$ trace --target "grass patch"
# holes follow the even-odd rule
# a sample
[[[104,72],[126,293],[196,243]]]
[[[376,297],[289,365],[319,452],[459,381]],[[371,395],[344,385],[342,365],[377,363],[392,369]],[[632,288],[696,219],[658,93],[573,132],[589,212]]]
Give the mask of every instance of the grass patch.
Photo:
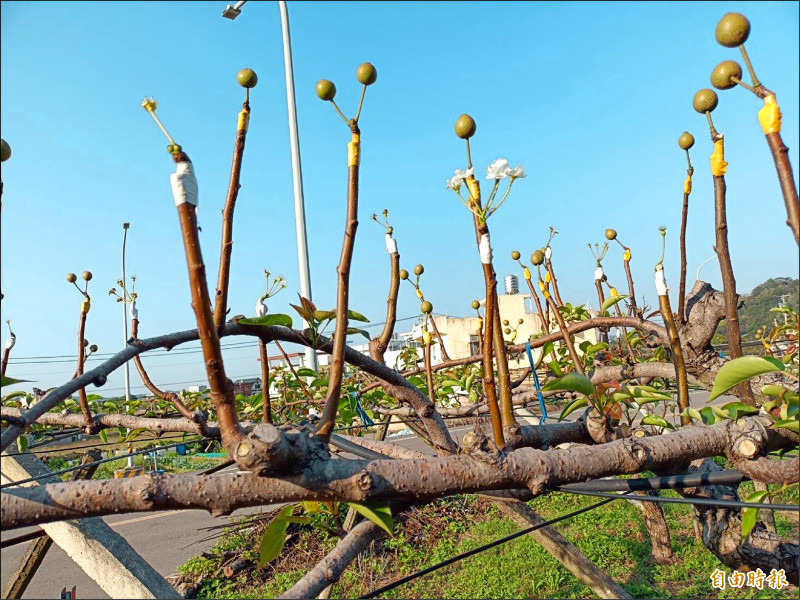
[[[797,598],[797,588],[716,590],[710,586],[710,574],[717,568],[730,572],[694,536],[691,508],[685,505],[662,505],[671,531],[671,544],[678,560],[667,566],[654,564],[650,558],[650,543],[639,508],[621,499],[554,525],[562,534],[636,598]],[[395,519],[395,536],[377,541],[348,567],[332,591],[331,598],[353,598],[446,559],[518,531],[518,527],[487,500],[476,496],[446,498],[408,511]],[[592,598],[596,595],[578,580],[530,537],[524,536],[416,579],[384,594],[382,598]],[[337,538],[318,528],[291,524],[285,550],[274,562],[259,570],[255,567],[261,534],[269,519],[248,517],[244,522],[245,530],[228,530],[211,553],[234,552],[252,562],[252,567],[229,579],[220,570],[235,558],[193,559],[180,569],[202,583],[196,592],[198,598],[273,598],[287,590],[336,544]],[[529,503],[546,520],[595,503],[597,499],[562,493],[550,493]],[[797,540],[797,523],[783,513],[775,513],[780,534]],[[774,499],[783,503],[797,491],[789,489]]]

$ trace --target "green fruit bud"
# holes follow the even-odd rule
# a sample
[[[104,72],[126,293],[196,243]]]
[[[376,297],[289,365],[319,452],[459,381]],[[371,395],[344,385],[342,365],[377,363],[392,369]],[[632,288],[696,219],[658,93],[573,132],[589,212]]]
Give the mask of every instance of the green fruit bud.
[[[679,137],[679,145],[681,149],[686,150],[690,149],[694,144],[695,141],[693,136],[687,130]]]
[[[545,257],[544,252],[540,250],[536,250],[531,256],[531,262],[534,266],[538,266],[543,264]]]
[[[249,88],[253,88],[257,85],[258,79],[256,73],[252,69],[247,68],[240,70],[237,74],[237,81],[242,87]]]
[[[477,300],[473,300],[471,304],[471,305],[473,309],[478,310],[480,306],[480,302]]]
[[[404,269],[401,269],[399,273],[399,276],[401,280],[407,280],[409,276],[409,275],[408,271]]]
[[[82,274],[82,276],[83,280],[88,282],[89,281],[92,279],[92,273],[89,271],[84,271]]]
[[[84,339],[83,342],[83,346],[86,347],[89,345],[89,341],[86,339]]]
[[[10,158],[11,154],[11,149],[9,144],[4,140],[0,138],[0,162],[4,162]]]
[[[509,325],[509,321],[507,320],[503,320],[502,323],[504,326],[508,326]]]
[[[318,81],[316,85],[316,92],[318,97],[323,100],[328,101],[333,100],[336,94],[336,87],[332,81],[322,79]]]
[[[750,32],[750,22],[745,16],[739,13],[730,12],[724,15],[719,22],[716,28],[715,33],[716,39],[718,43],[726,47],[733,48],[742,44],[748,39]]]
[[[512,260],[519,260],[520,256],[521,256],[519,252],[515,250],[511,253]]]
[[[431,313],[433,308],[432,303],[428,301],[425,301],[421,303],[420,311],[425,314],[429,314]]]
[[[424,273],[424,268],[422,264],[419,264],[415,266],[413,271],[415,275],[420,276]]]
[[[68,273],[66,277],[66,280],[70,283],[75,283],[77,280],[77,276],[73,273]]]
[[[520,318],[519,320],[518,318],[518,324],[521,325],[524,323],[524,319]]]
[[[467,139],[473,136],[476,131],[476,124],[473,118],[467,114],[463,114],[457,118],[455,125],[455,132],[458,137],[463,139]]]
[[[367,86],[372,85],[377,79],[377,70],[371,63],[365,62],[358,67],[356,75],[359,82]]]
[[[89,350],[93,353],[98,351],[98,346],[95,344],[93,344],[89,346]]]
[[[699,113],[703,114],[707,112],[712,112],[717,107],[718,101],[718,96],[713,90],[705,88],[698,91],[695,95],[693,101],[693,108]]]
[[[104,374],[100,374],[94,379],[93,384],[97,387],[102,387],[107,381],[107,376]]]
[[[730,89],[738,85],[731,77],[741,80],[742,74],[742,68],[738,63],[732,60],[727,60],[718,64],[711,73],[710,81],[715,88],[723,90]]]
[[[606,229],[605,234],[605,236],[608,240],[613,241],[617,236],[617,232],[613,229],[608,228],[610,229]]]
[[[506,334],[510,334],[511,333],[511,329],[508,327],[507,326],[504,330],[505,335]]]

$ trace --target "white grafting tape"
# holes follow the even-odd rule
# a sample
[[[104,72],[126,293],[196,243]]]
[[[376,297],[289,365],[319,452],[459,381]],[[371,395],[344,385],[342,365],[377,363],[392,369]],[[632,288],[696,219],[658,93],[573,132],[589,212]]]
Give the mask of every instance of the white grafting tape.
[[[133,300],[130,305],[129,312],[129,316],[133,321],[134,319],[138,320],[138,310],[136,307],[136,302],[137,301]]]
[[[482,264],[491,264],[492,260],[492,251],[488,232],[481,235],[479,246],[480,257]]]
[[[663,268],[655,270],[655,285],[658,296],[664,296],[668,294],[668,289]]]
[[[184,203],[188,203],[196,207],[198,206],[198,185],[191,162],[185,161],[176,164],[176,172],[170,175],[170,180],[175,201],[176,207]]]
[[[386,245],[386,252],[389,254],[398,253],[397,244],[395,239],[391,235],[387,233],[385,237]]]
[[[604,272],[602,266],[598,267],[597,267],[594,273],[595,280],[602,280],[604,275]]]

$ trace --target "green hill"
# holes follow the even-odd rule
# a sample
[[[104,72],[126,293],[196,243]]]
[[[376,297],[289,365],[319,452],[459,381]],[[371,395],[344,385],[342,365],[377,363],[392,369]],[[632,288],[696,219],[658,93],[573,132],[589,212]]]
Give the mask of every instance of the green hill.
[[[742,294],[740,298],[744,303],[744,307],[739,310],[739,318],[742,340],[745,342],[754,340],[756,330],[761,327],[772,328],[776,322],[783,322],[783,315],[771,312],[770,309],[780,306],[781,300],[788,306],[798,311],[800,280],[787,277],[770,278],[756,287],[748,294]],[[725,322],[723,321],[712,341],[715,345],[727,343],[727,330]]]

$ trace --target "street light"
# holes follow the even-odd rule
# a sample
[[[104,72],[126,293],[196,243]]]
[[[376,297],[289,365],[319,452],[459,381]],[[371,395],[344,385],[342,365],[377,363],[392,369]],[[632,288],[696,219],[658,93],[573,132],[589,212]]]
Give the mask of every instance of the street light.
[[[127,303],[127,299],[124,287],[126,283],[125,262],[125,254],[127,231],[130,225],[130,222],[123,222],[123,229],[122,254],[122,271],[123,293],[122,313],[123,317],[123,349],[127,348],[128,338],[128,323],[126,307]],[[129,363],[126,361],[124,365],[125,407],[127,412],[129,407],[130,397]],[[133,457],[129,454],[127,464],[129,468],[134,466]],[[131,429],[127,429],[128,434]]]
[[[292,58],[287,5],[285,1],[279,1],[283,39],[288,115],[295,209],[297,248],[298,252],[300,295],[312,300],[304,204],[301,163],[300,158]],[[238,1],[235,5],[227,5],[221,16],[233,20],[241,13],[241,9],[247,0]],[[306,347],[305,352],[305,364],[316,371],[318,367],[316,352],[313,348]],[[309,326],[304,319],[304,325]]]

